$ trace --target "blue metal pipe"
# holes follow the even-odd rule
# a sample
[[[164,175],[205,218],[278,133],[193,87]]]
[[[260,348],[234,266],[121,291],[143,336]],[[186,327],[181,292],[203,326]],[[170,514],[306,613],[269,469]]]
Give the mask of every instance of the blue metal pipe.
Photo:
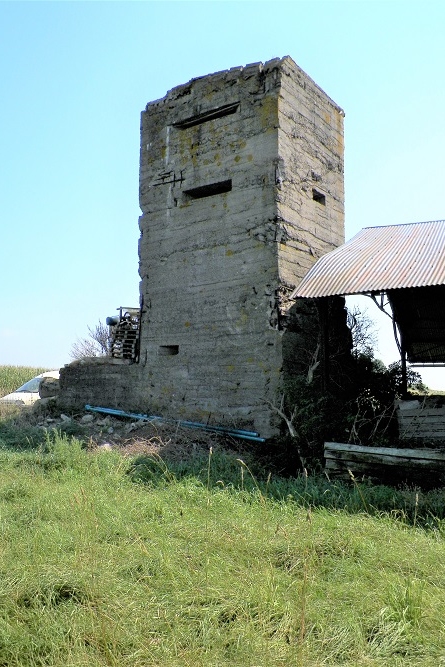
[[[126,412],[122,410],[110,408],[99,407],[95,407],[87,404],[84,408],[88,411],[98,412],[112,415],[130,417],[134,419],[139,419],[147,421],[151,421],[157,419],[161,419],[160,417],[152,416],[141,414]]]
[[[236,429],[228,427],[216,426],[206,424],[197,422],[189,421],[182,421],[181,419],[181,424],[184,425],[196,428],[210,428],[215,431],[227,432],[228,430],[232,433],[237,433],[237,434],[255,437],[257,437],[260,435],[256,432],[243,430],[241,429]]]
[[[114,416],[127,417],[133,419],[149,422],[157,422],[175,424],[183,427],[200,429],[207,432],[213,432],[218,434],[227,435],[238,438],[258,442],[265,442],[265,439],[260,437],[257,432],[243,430],[220,426],[214,426],[202,423],[189,421],[168,419],[153,415],[152,416],[136,413],[128,412],[117,409],[92,406],[87,404],[84,410],[107,414]]]

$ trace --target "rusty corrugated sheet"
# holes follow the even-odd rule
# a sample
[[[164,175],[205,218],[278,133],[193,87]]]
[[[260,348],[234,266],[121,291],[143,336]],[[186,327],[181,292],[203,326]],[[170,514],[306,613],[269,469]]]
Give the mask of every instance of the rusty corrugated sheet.
[[[365,228],[345,244],[319,259],[292,294],[293,298],[302,297],[314,298],[335,295],[343,295],[385,291],[402,288],[441,285],[445,284],[445,220],[427,222]]]

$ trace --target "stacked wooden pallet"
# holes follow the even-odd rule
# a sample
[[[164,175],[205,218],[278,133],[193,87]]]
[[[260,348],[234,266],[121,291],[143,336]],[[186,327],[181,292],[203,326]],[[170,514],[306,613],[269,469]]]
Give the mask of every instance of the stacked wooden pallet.
[[[401,439],[415,439],[425,441],[441,442],[445,443],[445,412],[444,397],[435,397],[431,396],[421,400],[399,401],[396,410],[399,428],[399,435]]]
[[[325,442],[324,446],[325,470],[330,479],[359,479],[364,478],[374,481],[393,484],[405,482],[411,484],[417,484],[426,488],[431,488],[443,485],[445,481],[445,450],[435,449],[420,449],[398,448],[372,447],[342,443]]]
[[[117,358],[128,359],[134,361],[138,361],[139,349],[140,319],[140,314],[139,310],[134,309],[128,311],[121,315],[118,323],[113,328],[111,351],[111,356]]]

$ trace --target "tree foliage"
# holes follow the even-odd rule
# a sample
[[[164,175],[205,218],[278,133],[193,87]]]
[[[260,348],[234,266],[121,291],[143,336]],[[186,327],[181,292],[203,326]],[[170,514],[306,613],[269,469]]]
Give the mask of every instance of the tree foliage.
[[[98,357],[109,356],[111,351],[111,339],[109,327],[99,320],[98,324],[94,328],[89,326],[88,327],[88,337],[76,340],[71,349],[70,355],[73,360],[78,360],[91,357]]]
[[[343,353],[339,361],[335,358],[336,348],[331,344],[330,366],[332,373],[328,389],[324,390],[321,378],[322,368],[308,358],[306,367],[287,379],[285,386],[285,410],[292,421],[293,431],[293,446],[305,461],[322,461],[324,441],[350,442],[365,444],[394,445],[398,438],[395,414],[395,400],[402,397],[403,390],[401,361],[397,361],[387,366],[374,355],[377,339],[376,325],[368,315],[356,307],[347,313],[347,321],[351,335],[352,348],[347,355]],[[428,391],[419,373],[408,366],[407,370],[408,390],[420,392]],[[312,331],[312,346],[321,340],[319,331],[315,325]],[[342,374],[338,372],[337,365],[341,365]],[[288,459],[291,454],[291,446],[287,452]]]
[[[375,323],[369,316],[366,309],[362,311],[356,304],[352,310],[347,309],[347,325],[350,330],[352,338],[352,349],[355,357],[361,354],[374,357],[374,350],[377,346],[377,332],[375,327]]]

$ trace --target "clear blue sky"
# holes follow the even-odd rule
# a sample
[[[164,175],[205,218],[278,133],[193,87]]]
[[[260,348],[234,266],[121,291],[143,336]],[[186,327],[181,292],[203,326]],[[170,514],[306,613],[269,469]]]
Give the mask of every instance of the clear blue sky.
[[[445,131],[444,47],[445,5],[442,1],[314,1],[170,2],[0,2],[0,183],[2,316],[0,322],[0,364],[57,367],[70,361],[70,350],[77,337],[87,336],[87,327],[113,314],[118,306],[138,305],[138,175],[140,114],[147,102],[164,96],[167,90],[194,77],[240,65],[290,55],[345,111],[346,239],[351,238],[361,227],[445,218],[443,198]],[[397,355],[380,349],[387,364]],[[375,314],[370,303],[368,314]]]

